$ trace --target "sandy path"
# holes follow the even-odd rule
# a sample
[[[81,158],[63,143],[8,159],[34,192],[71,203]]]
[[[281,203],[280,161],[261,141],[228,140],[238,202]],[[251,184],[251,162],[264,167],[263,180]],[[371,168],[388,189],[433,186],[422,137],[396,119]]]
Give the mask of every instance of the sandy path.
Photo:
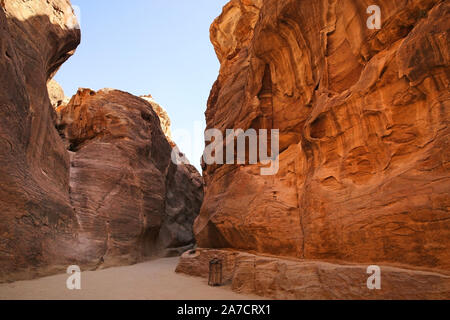
[[[0,300],[34,299],[49,300],[78,300],[82,299],[91,300],[116,300],[120,299],[129,300],[181,300],[185,299],[192,300],[244,300],[253,299],[257,300],[262,298],[256,296],[242,295],[232,292],[229,287],[212,288],[208,286],[205,279],[176,274],[174,271],[179,258],[168,258],[147,262],[132,266],[112,268],[93,272],[82,272],[81,279],[82,290],[67,290],[66,285],[67,275],[57,275],[30,281],[22,281],[9,284],[0,284]]]

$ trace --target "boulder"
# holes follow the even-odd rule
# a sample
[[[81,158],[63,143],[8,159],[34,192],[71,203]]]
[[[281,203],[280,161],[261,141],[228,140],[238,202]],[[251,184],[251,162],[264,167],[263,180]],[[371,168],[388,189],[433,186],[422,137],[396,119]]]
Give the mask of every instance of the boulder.
[[[47,87],[50,100],[52,105],[55,109],[63,105],[64,104],[66,104],[71,100],[67,97],[66,97],[63,89],[56,80],[52,79],[47,83]]]
[[[192,226],[203,199],[203,179],[193,166],[171,162],[172,147],[161,128],[161,121],[150,103],[124,92],[113,90],[94,91],[82,88],[67,104],[61,88],[52,78],[62,63],[72,55],[80,41],[80,32],[70,2],[65,0],[31,1],[2,0],[0,14],[0,169],[0,282],[32,278],[64,271],[71,265],[79,265],[83,271],[117,265],[130,264],[154,257],[178,255],[194,246]]]

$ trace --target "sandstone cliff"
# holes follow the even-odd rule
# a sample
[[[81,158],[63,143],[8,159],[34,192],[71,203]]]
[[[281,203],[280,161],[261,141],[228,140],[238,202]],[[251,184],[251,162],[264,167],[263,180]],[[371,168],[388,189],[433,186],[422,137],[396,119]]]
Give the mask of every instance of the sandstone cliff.
[[[47,87],[50,101],[53,107],[53,108],[57,108],[68,103],[70,100],[70,98],[66,97],[63,88],[53,79],[52,79],[47,83]]]
[[[191,247],[194,241],[192,229],[193,222],[199,211],[203,195],[201,175],[192,167],[185,165],[174,165],[171,160],[172,149],[161,128],[158,116],[150,104],[139,98],[117,90],[107,89],[97,92],[87,89],[80,89],[67,106],[58,108],[58,128],[67,143],[67,148],[71,151],[70,196],[80,228],[79,235],[83,257],[87,262],[96,261],[104,266],[135,262],[151,256],[182,253]]]
[[[1,2],[0,22],[0,203],[2,210],[0,217],[0,281],[12,281],[65,270],[69,265],[80,265],[83,270],[137,262],[151,256],[176,255],[191,247],[194,241],[192,227],[203,198],[203,180],[193,166],[173,164],[170,159],[172,148],[161,128],[161,122],[151,104],[140,98],[115,90],[103,90],[97,93],[87,89],[79,91],[66,106],[63,91],[51,79],[62,63],[72,55],[80,41],[80,34],[69,0],[28,1],[5,0]]]
[[[261,176],[258,165],[234,166],[208,166],[204,172],[206,187],[205,200],[195,226],[196,237],[200,248],[226,248],[299,259],[317,259],[333,262],[392,265],[450,274],[449,153],[449,48],[450,6],[447,1],[430,0],[404,1],[374,1],[381,7],[382,27],[379,31],[367,28],[367,7],[373,3],[362,0],[233,0],[225,6],[222,15],[211,25],[211,39],[221,64],[220,74],[212,89],[206,114],[207,128],[230,129],[280,129],[280,170],[276,176]],[[283,277],[272,264],[266,264],[267,285]],[[417,291],[425,296],[433,284],[425,281]],[[447,280],[445,290],[448,298],[450,288]]]
[[[30,273],[29,269],[38,267],[42,270],[54,264],[69,264],[75,256],[73,244],[76,240],[77,222],[69,199],[69,175],[70,159],[62,141],[54,127],[54,112],[49,99],[46,84],[59,67],[73,52],[80,40],[80,31],[66,26],[67,19],[74,18],[69,2],[64,0],[54,1],[33,1],[21,2],[6,0],[1,2],[0,19],[0,198],[2,210],[0,216],[0,280],[10,280],[9,275],[23,271],[25,278]]]

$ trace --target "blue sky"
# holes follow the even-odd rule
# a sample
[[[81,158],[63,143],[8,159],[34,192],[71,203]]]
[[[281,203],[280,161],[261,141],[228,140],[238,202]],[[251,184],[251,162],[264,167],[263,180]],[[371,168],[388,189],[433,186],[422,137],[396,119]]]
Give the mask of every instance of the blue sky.
[[[204,114],[210,90],[218,74],[219,64],[209,38],[209,28],[214,19],[219,15],[228,0],[129,0],[72,0],[72,5],[80,7],[82,41],[75,55],[61,67],[55,78],[61,84],[67,96],[72,96],[80,86],[98,90],[105,87],[119,89],[137,95],[151,94],[167,111],[172,121],[172,130],[181,150],[187,154],[192,163],[198,167],[203,147],[202,127],[205,123]]]

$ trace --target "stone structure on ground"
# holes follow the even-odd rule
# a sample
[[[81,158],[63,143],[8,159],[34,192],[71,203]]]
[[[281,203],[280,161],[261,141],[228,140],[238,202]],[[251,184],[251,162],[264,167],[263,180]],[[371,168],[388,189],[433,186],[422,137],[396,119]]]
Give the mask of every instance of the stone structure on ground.
[[[450,4],[445,1],[431,0],[399,1],[377,0],[382,16],[382,27],[378,31],[367,28],[367,1],[359,0],[330,1],[326,0],[231,0],[211,26],[211,39],[221,64],[220,73],[212,89],[206,113],[207,127],[221,129],[280,129],[280,170],[275,176],[260,176],[260,165],[212,165],[204,167],[205,199],[194,228],[199,248],[229,249],[296,260],[300,269],[309,260],[338,264],[377,265],[427,271],[445,276],[450,274],[449,151],[449,54]],[[435,282],[424,280],[415,273],[411,277],[418,276],[417,288],[423,288],[424,296],[429,297]],[[398,297],[407,296],[407,290],[421,294],[404,283],[395,292]],[[267,268],[267,278],[276,278],[280,271],[276,268]],[[265,294],[278,298],[276,290]],[[294,277],[292,273],[285,273],[285,277]]]

